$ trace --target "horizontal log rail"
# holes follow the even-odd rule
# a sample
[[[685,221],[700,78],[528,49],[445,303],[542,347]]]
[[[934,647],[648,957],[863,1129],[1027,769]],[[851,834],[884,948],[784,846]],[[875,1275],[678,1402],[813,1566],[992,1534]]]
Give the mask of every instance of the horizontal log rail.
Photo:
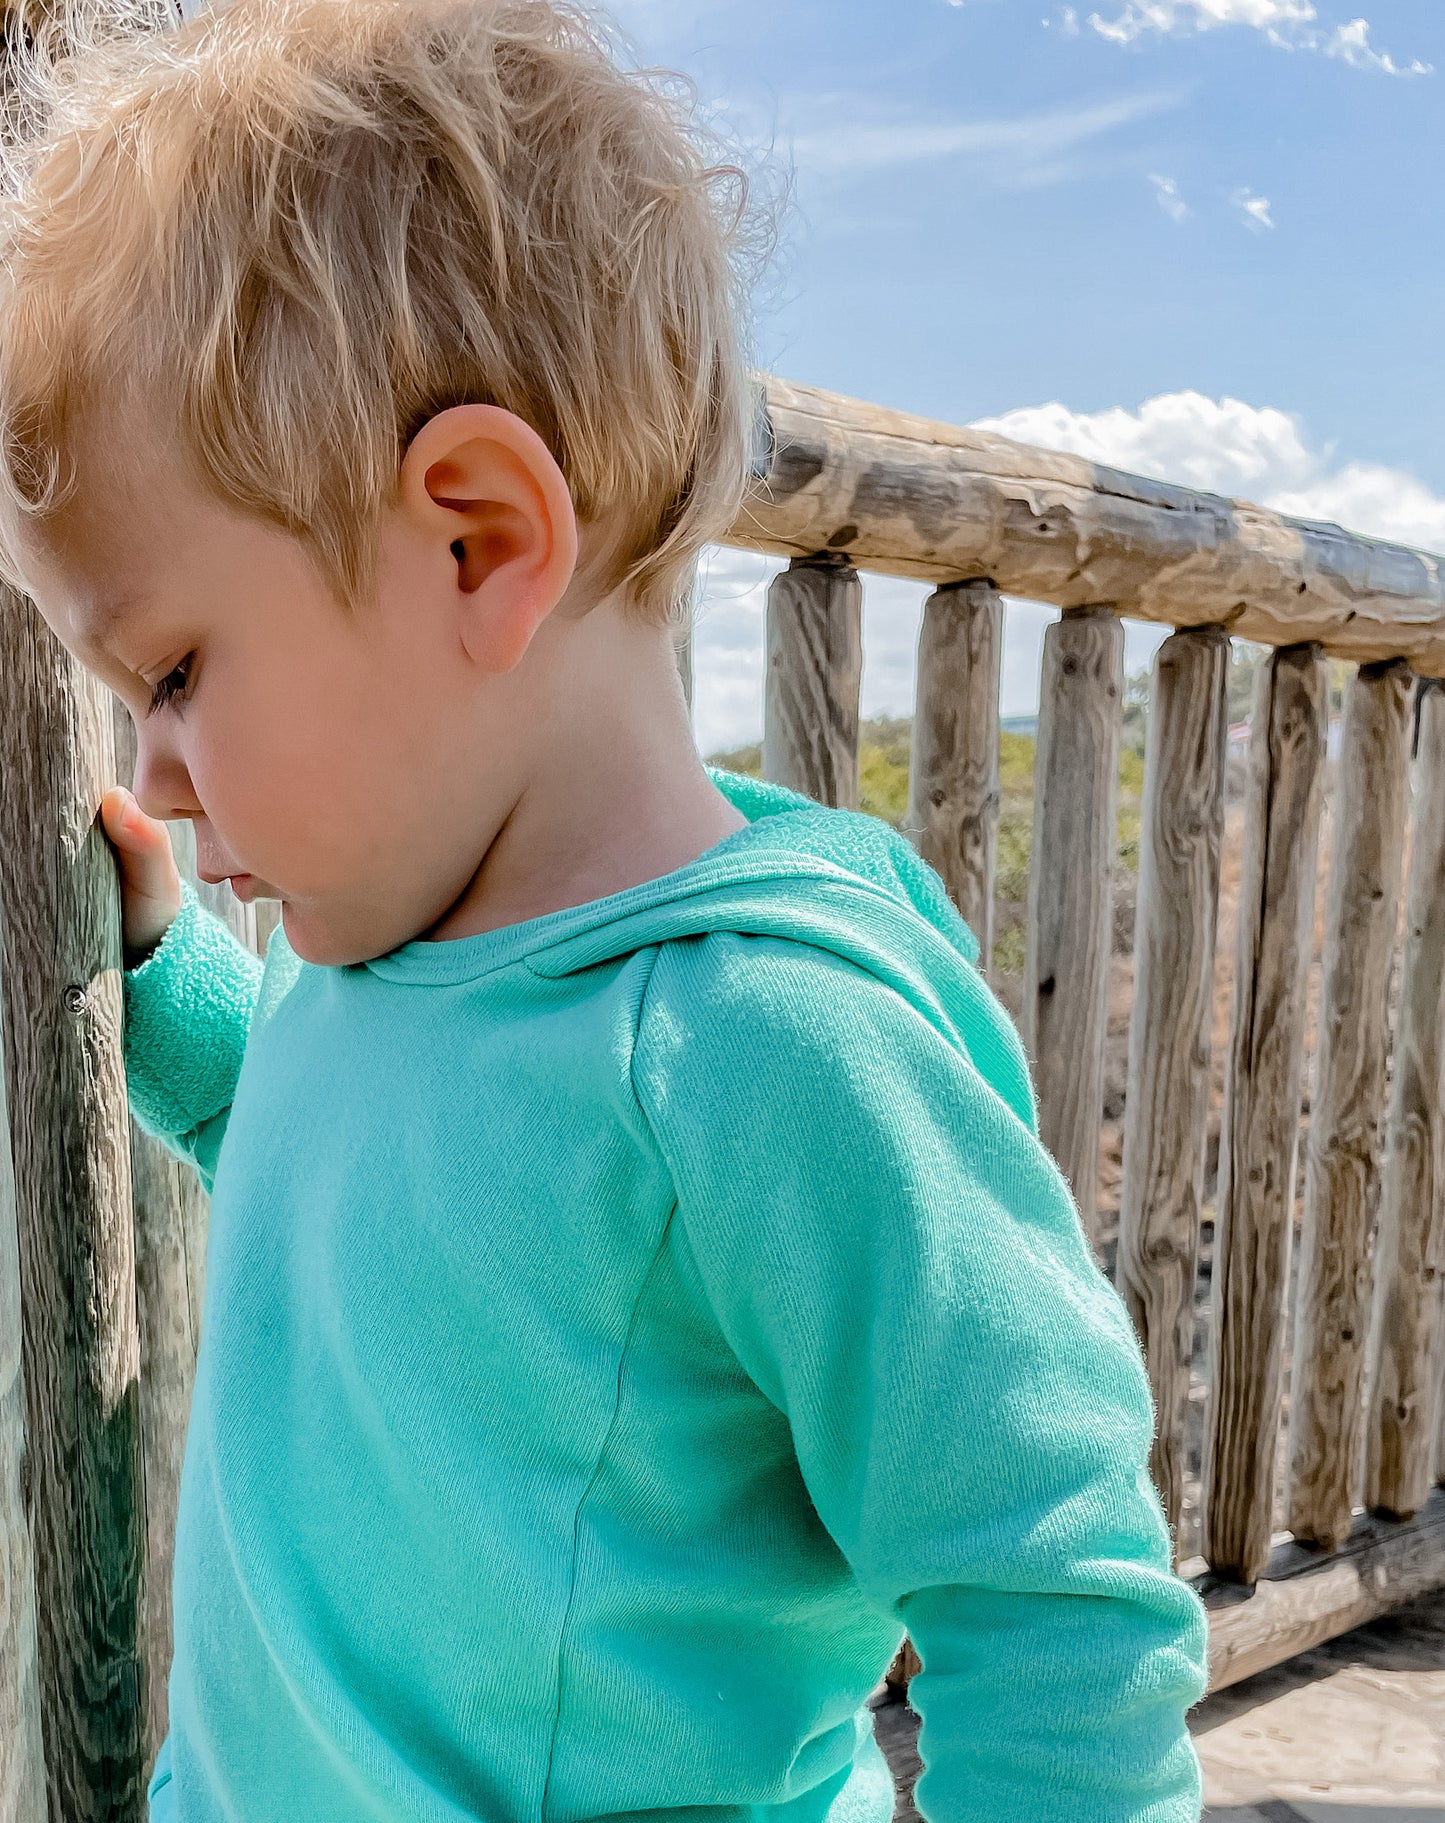
[[[1333,656],[1359,662],[1405,657],[1420,675],[1445,676],[1445,559],[1224,497],[1127,474],[1078,456],[1034,448],[989,432],[947,425],[768,376],[765,381],[768,439],[752,495],[724,542],[737,547],[791,557],[837,552],[865,571],[944,583],[987,578],[1002,592],[1070,609],[1108,603],[1120,614],[1175,627],[1212,624],[1268,646],[1316,643]]]
[[[1436,1489],[1412,1519],[1397,1522],[1378,1515],[1359,1516],[1349,1537],[1333,1550],[1323,1551],[1287,1539],[1275,1545],[1261,1580],[1247,1588],[1189,1562],[1180,1568],[1205,1603],[1209,1622],[1209,1689],[1223,1689],[1380,1616],[1400,1604],[1445,1588],[1445,1489]]]

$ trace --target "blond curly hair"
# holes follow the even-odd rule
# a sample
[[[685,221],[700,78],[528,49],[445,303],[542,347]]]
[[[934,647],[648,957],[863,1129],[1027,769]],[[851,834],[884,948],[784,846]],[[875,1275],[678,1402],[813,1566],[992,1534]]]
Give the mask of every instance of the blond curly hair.
[[[678,625],[682,585],[698,549],[732,524],[744,497],[753,393],[745,347],[745,292],[757,243],[741,168],[721,161],[681,82],[623,66],[609,32],[593,15],[554,0],[223,0],[188,21],[158,22],[153,0],[90,8],[71,0],[63,14],[12,13],[0,244],[0,560],[20,586],[20,533],[57,510],[74,486],[76,427],[137,399],[220,499],[275,523],[309,546],[341,599],[354,606],[374,581],[378,534],[407,441],[433,413],[469,401],[515,411],[541,434],[567,478],[602,592],[623,586],[640,616]]]

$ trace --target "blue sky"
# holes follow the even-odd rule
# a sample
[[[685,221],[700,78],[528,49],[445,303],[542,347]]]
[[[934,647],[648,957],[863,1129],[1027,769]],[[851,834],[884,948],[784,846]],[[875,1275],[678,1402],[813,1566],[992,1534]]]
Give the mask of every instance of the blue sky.
[[[1430,0],[1108,0],[1072,7],[1039,0],[617,0],[611,9],[645,58],[688,73],[721,123],[791,189],[776,256],[756,302],[758,361],[788,377],[956,422],[992,421],[1018,436],[1431,547],[1445,541],[1445,4]],[[761,731],[761,588],[771,566],[736,553],[712,556],[696,641],[698,740],[704,753]],[[921,589],[869,582],[864,711],[908,709]],[[1005,709],[1032,708],[1044,612],[1021,603],[1010,608]],[[1157,636],[1132,629],[1130,664],[1145,663]]]

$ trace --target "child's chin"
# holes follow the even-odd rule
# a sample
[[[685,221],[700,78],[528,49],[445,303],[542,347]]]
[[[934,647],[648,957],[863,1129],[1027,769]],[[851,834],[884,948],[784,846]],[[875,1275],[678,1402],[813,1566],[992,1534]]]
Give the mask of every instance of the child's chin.
[[[395,945],[355,930],[343,930],[326,920],[324,915],[300,909],[290,900],[282,903],[281,923],[288,946],[301,961],[318,966],[342,967],[363,963],[383,954]]]

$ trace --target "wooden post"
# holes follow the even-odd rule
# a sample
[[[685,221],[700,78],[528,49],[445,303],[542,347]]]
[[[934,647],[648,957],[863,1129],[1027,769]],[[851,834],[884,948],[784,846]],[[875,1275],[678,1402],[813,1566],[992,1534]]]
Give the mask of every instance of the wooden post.
[[[1378,1207],[1388,1045],[1388,1000],[1397,929],[1408,796],[1412,678],[1403,661],[1362,667],[1348,688],[1340,763],[1319,1026],[1316,1084],[1312,1097],[1291,1380],[1289,1526],[1297,1539],[1334,1549],[1351,1534],[1363,1419],[1362,1399],[1370,1305],[1370,1243]]]
[[[1402,989],[1377,1254],[1376,1292],[1372,1314],[1371,1377],[1365,1501],[1371,1509],[1406,1518],[1423,1506],[1431,1485],[1431,1457],[1438,1417],[1445,1294],[1445,1069],[1442,1065],[1445,1019],[1445,688],[1430,687],[1422,704]]]
[[[1101,607],[1067,613],[1049,628],[1045,638],[1037,755],[1023,1016],[1023,1039],[1034,1065],[1042,1139],[1072,1187],[1086,1231],[1097,1241],[1097,1195],[1117,827],[1118,760],[1123,688],[1123,628],[1110,609]]]
[[[141,1631],[146,1664],[145,1760],[151,1766],[168,1729],[167,1681],[173,1652],[172,1569],[179,1486],[201,1328],[209,1204],[195,1172],[132,1122],[130,1148],[135,1237],[137,1311],[140,1348],[140,1410],[146,1496],[146,1569]],[[240,904],[227,886],[208,886],[196,877],[194,832],[189,820],[168,825],[179,867],[206,903],[246,942],[254,938],[254,907]],[[112,699],[116,782],[132,784],[137,743],[133,720],[118,699]]]
[[[1116,1279],[1145,1353],[1157,1416],[1150,1468],[1176,1542],[1183,1502],[1185,1426],[1195,1326],[1194,1300],[1207,1132],[1216,933],[1223,829],[1230,641],[1221,627],[1176,632],[1158,650],[1150,693],[1135,940],[1135,989],[1130,1028],[1122,1185]]]
[[[1441,1359],[1441,1371],[1436,1391],[1438,1417],[1433,1475],[1436,1485],[1445,1488],[1445,1359]]]
[[[926,601],[918,640],[916,702],[912,731],[907,831],[916,840],[921,857],[940,874],[964,919],[980,943],[980,967],[990,967],[994,925],[994,888],[1000,796],[999,763],[999,697],[1002,650],[1002,599],[988,581],[971,581],[936,589]]]
[[[35,1573],[29,1516],[31,1475],[26,1443],[26,1414],[21,1339],[22,1315],[16,1191],[12,1169],[4,1068],[0,1067],[0,1816],[8,1823],[45,1823],[47,1812],[39,1682]]]
[[[5,925],[4,1019],[23,1299],[22,1337],[36,1584],[42,1731],[53,1823],[140,1818],[144,1803],[144,1659],[141,1626],[145,1531],[135,1274],[127,1116],[121,1054],[120,924],[114,865],[96,817],[98,801],[115,774],[109,696],[67,654],[27,603],[6,590],[0,601],[0,891]]]
[[[1328,715],[1328,672],[1316,646],[1281,648],[1260,669],[1253,714],[1250,791],[1240,885],[1230,1061],[1223,1116],[1212,1281],[1213,1365],[1210,1420],[1204,1458],[1204,1554],[1215,1573],[1251,1584],[1269,1561],[1283,1338],[1303,1072],[1305,988],[1313,940],[1317,848]]]
[[[766,777],[827,805],[858,809],[859,696],[862,664],[861,579],[845,557],[826,552],[795,560],[772,580],[768,593],[763,771]]]

